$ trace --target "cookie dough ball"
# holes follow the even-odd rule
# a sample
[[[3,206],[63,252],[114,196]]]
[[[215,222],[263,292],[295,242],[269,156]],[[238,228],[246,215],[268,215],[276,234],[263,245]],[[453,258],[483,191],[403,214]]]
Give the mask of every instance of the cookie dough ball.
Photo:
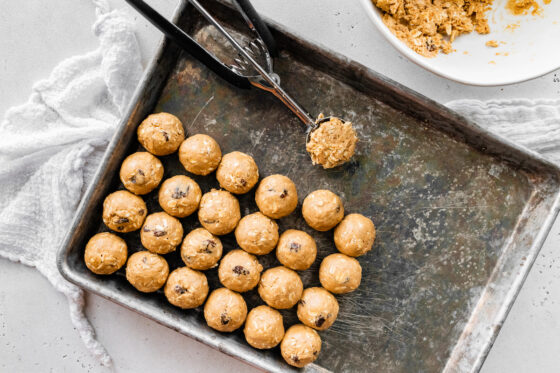
[[[197,134],[186,139],[181,145],[179,149],[179,160],[188,172],[198,175],[207,175],[215,170],[220,163],[222,156],[221,150],[217,142],[210,136],[202,134]]]
[[[150,251],[159,254],[166,254],[175,250],[177,246],[181,243],[183,236],[183,228],[179,220],[164,212],[159,212],[147,216],[141,231],[140,236],[141,242],[144,247]]]
[[[357,289],[361,281],[362,269],[358,261],[351,257],[341,254],[335,253],[324,258],[320,266],[319,275],[320,282],[324,288],[335,294],[342,294],[351,292]]]
[[[314,361],[318,358],[321,348],[321,339],[318,333],[313,329],[301,324],[296,324],[289,328],[286,332],[280,347],[282,356],[288,364],[300,368]]]
[[[283,318],[279,311],[264,305],[261,305],[251,310],[247,316],[244,329],[245,338],[252,347],[259,349],[269,349],[275,347],[282,341],[284,334]]]
[[[265,303],[274,308],[281,309],[288,309],[294,306],[300,299],[303,291],[303,284],[298,274],[292,270],[282,266],[269,269],[262,274],[258,289],[258,293]]]
[[[197,210],[201,199],[202,193],[198,184],[190,178],[184,175],[177,175],[164,181],[160,188],[158,195],[159,203],[163,210],[170,215],[180,218],[187,217]]]
[[[239,202],[232,194],[226,191],[213,189],[202,196],[198,213],[198,217],[201,225],[214,235],[223,235],[233,231],[241,218]]]
[[[169,272],[169,268],[168,264],[164,258],[148,251],[141,251],[133,254],[129,257],[126,268],[126,279],[138,290],[147,293],[154,292],[161,288],[166,282]]]
[[[256,191],[255,197],[256,203],[260,211],[267,216],[274,219],[278,219],[286,216],[293,212],[297,206],[298,200],[297,190],[295,184],[288,177],[281,175],[272,175],[263,179],[260,183]]]
[[[161,161],[148,152],[138,152],[130,155],[122,163],[120,171],[120,179],[126,189],[135,194],[142,195],[149,193],[159,185],[163,176],[164,170]]]
[[[258,167],[252,157],[242,152],[234,151],[223,156],[223,157],[217,170],[216,177],[221,187],[235,194],[242,194],[246,193],[254,187],[258,181],[259,175]]]
[[[335,297],[325,289],[320,287],[313,287],[304,290],[302,297],[299,302],[297,310],[297,316],[302,323],[312,328],[319,330],[326,330],[333,324],[337,317],[339,309],[338,303]]]
[[[181,246],[181,257],[184,263],[190,268],[198,270],[206,270],[216,266],[222,255],[223,246],[220,239],[212,234],[207,230],[203,228],[197,228],[186,235]]]
[[[162,112],[150,115],[141,123],[137,130],[138,140],[144,148],[145,148],[152,154],[160,156],[168,155],[175,152],[179,147],[185,138],[185,133],[181,121],[175,116],[171,114]]]
[[[147,214],[147,208],[145,203],[142,198],[127,191],[121,190],[108,195],[105,199],[103,205],[103,212],[102,217],[105,225],[114,231],[125,233],[137,230],[141,227]]]
[[[376,234],[375,227],[372,220],[360,214],[348,214],[336,228],[334,232],[334,239],[336,247],[340,252],[349,256],[356,257],[360,256],[370,251],[374,242]]]
[[[247,307],[245,301],[241,295],[226,288],[220,288],[213,291],[207,299],[204,309],[204,316],[208,326],[216,330],[224,332],[231,332],[242,326],[247,316]]]
[[[121,238],[111,233],[103,232],[95,235],[89,240],[86,246],[84,256],[85,263],[88,269],[94,273],[102,275],[114,273],[125,264],[127,257],[127,246],[125,241]]]
[[[344,209],[341,199],[334,193],[328,190],[318,190],[309,194],[305,199],[302,206],[302,213],[305,220],[309,226],[319,231],[328,231],[337,225],[344,218]]]
[[[202,273],[186,267],[182,267],[175,270],[170,274],[164,289],[164,293],[170,303],[183,309],[190,309],[195,308],[203,304],[209,292],[209,288],[206,276]]]
[[[280,263],[289,268],[295,270],[306,270],[312,265],[315,260],[317,252],[317,247],[314,239],[304,231],[290,229],[281,234],[276,251],[276,256]]]
[[[236,241],[242,249],[250,253],[258,255],[264,255],[270,253],[275,247],[278,241],[279,236],[277,223],[259,212],[244,216],[239,222],[235,232]]]
[[[256,257],[242,250],[233,250],[225,255],[221,261],[219,266],[218,273],[220,281],[225,287],[238,292],[245,292],[254,288],[259,282],[261,273],[263,268]]]

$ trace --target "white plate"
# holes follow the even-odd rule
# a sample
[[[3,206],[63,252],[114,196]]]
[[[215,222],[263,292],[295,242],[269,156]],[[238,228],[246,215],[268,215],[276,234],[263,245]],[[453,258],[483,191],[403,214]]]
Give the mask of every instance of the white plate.
[[[537,0],[542,9],[542,15],[512,15],[505,8],[506,0],[495,0],[491,10],[487,14],[491,31],[489,35],[480,35],[475,32],[459,36],[452,45],[456,51],[447,55],[440,53],[435,58],[427,58],[415,53],[389,31],[381,19],[381,12],[368,0],[359,0],[369,17],[389,42],[401,53],[415,63],[439,75],[455,81],[471,85],[488,86],[511,84],[541,76],[560,67],[560,0],[552,0],[549,4],[543,5],[542,0]],[[486,47],[485,43],[490,40],[501,42],[498,48]],[[507,25],[516,25],[513,30]]]

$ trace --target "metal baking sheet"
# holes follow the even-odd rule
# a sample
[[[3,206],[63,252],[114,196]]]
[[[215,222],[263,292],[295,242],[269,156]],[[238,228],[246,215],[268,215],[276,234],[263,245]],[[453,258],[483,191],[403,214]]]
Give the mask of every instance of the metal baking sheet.
[[[124,156],[140,149],[134,133],[139,122],[152,112],[167,111],[181,118],[189,134],[206,133],[218,140],[224,153],[237,150],[253,155],[263,176],[281,172],[297,182],[300,204],[307,193],[319,188],[329,188],[343,197],[346,212],[359,212],[372,217],[379,233],[372,251],[359,259],[363,269],[363,282],[356,292],[337,297],[341,306],[338,321],[328,330],[320,333],[324,345],[319,359],[305,371],[360,372],[471,372],[479,370],[558,212],[559,169],[537,155],[503,140],[430,100],[342,56],[313,44],[271,23],[282,52],[274,63],[285,88],[313,114],[337,115],[354,122],[360,138],[356,156],[350,164],[328,171],[312,166],[305,151],[304,127],[281,103],[257,90],[241,90],[229,86],[173,45],[164,41],[107,151],[101,166],[81,205],[58,257],[60,271],[69,281],[138,312],[180,332],[260,368],[273,372],[293,370],[281,358],[278,348],[259,352],[245,343],[242,330],[226,335],[206,327],[201,309],[186,311],[170,306],[162,292],[143,295],[126,282],[123,269],[111,276],[96,276],[87,270],[82,260],[85,243],[95,232],[107,230],[100,219],[103,198],[112,191],[122,188],[117,173]],[[307,227],[299,210],[278,222],[282,230],[295,227],[309,232],[318,242],[318,260],[309,270],[300,273],[306,287],[318,285],[318,266],[322,258],[335,251],[331,232],[314,232]],[[183,2],[176,12],[176,22],[219,54],[228,54],[219,35]],[[206,0],[205,5],[234,31],[241,25],[234,12],[220,2]],[[164,157],[165,177],[186,173],[175,155]],[[240,197],[243,213],[256,211],[253,192]],[[142,250],[137,232],[123,235],[131,252]],[[195,178],[205,192],[218,185],[212,176]],[[155,191],[145,197],[150,212],[160,211]],[[165,256],[172,269],[182,265],[178,251]],[[262,302],[254,290],[244,296],[250,308]],[[297,322],[294,308],[283,312],[286,327]],[[212,289],[220,287],[215,269],[207,272]],[[181,220],[187,232],[198,224],[195,216]],[[235,238],[231,235],[223,237],[226,251],[235,248]],[[277,264],[273,254],[261,258],[265,268]]]

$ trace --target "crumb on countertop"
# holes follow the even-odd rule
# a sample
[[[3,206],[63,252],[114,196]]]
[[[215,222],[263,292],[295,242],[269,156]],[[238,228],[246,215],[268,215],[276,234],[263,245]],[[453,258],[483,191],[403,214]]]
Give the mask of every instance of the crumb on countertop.
[[[485,45],[488,47],[497,48],[499,44],[498,45],[498,41],[494,40],[490,40],[485,43]]]
[[[531,15],[539,15],[542,13],[542,9],[539,5],[535,0],[508,0],[506,7],[512,14],[517,15],[527,15],[532,7]],[[547,4],[546,0],[544,4]]]

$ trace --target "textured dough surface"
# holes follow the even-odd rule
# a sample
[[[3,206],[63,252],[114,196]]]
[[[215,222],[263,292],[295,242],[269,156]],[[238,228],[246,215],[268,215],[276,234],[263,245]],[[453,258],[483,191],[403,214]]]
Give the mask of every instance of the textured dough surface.
[[[276,251],[276,256],[280,263],[289,268],[295,270],[306,270],[312,265],[316,258],[317,250],[316,242],[310,235],[303,231],[290,229],[282,233],[279,239]]]
[[[215,267],[222,256],[223,246],[220,239],[204,228],[197,228],[186,235],[181,246],[181,257],[185,265],[193,269],[200,270],[206,270]]]
[[[296,187],[292,180],[285,176],[281,175],[272,175],[261,180],[255,194],[255,201],[260,211],[265,215],[274,219],[279,219],[288,215],[296,209],[298,201],[298,196]]]
[[[260,212],[258,212],[248,215],[247,215],[240,220],[236,228],[235,233],[236,240],[240,247],[251,254],[260,255],[264,255],[270,253],[275,247],[279,238],[278,227],[277,223]]]
[[[313,329],[301,324],[296,324],[289,328],[286,332],[281,344],[281,354],[287,363],[293,366],[301,368],[317,359],[321,350],[321,339],[318,333]]]
[[[376,234],[375,227],[372,220],[360,214],[348,214],[335,229],[334,236],[335,245],[340,252],[349,256],[356,257],[360,256],[371,250],[375,239]]]
[[[174,305],[183,309],[188,309],[195,308],[203,304],[209,292],[209,288],[206,276],[202,273],[183,266],[171,272],[168,278],[164,289],[164,293],[169,302]]]
[[[339,311],[339,306],[335,297],[329,292],[323,288],[319,287],[314,287],[305,289],[298,304],[297,313],[298,319],[305,325],[318,330],[327,330],[335,321]]]
[[[137,132],[138,140],[142,146],[148,150],[152,154],[160,156],[168,155],[174,153],[179,147],[185,138],[185,133],[181,121],[174,115],[162,112],[150,115],[139,125]]]
[[[335,253],[324,258],[320,266],[319,273],[319,280],[323,287],[329,291],[336,294],[343,294],[356,290],[360,284],[361,280],[362,269],[359,263],[356,259],[343,254]]]
[[[309,136],[309,140],[306,145],[306,149],[310,156],[314,165],[319,163],[325,169],[333,168],[341,165],[348,161],[354,155],[356,144],[358,140],[356,133],[352,126],[351,122],[344,122],[337,118],[332,117],[329,121],[321,123],[318,128],[312,131]]]
[[[187,171],[197,175],[208,175],[216,169],[220,163],[222,156],[220,147],[216,141],[210,136],[202,134],[196,134],[186,139],[181,145],[179,149],[179,159],[181,163]]]
[[[122,163],[119,176],[121,181],[127,190],[135,194],[143,195],[149,193],[157,187],[163,178],[164,168],[160,160],[148,152],[137,152],[128,156]]]
[[[125,233],[137,230],[141,227],[147,214],[147,208],[145,203],[142,198],[124,190],[120,190],[110,194],[105,199],[103,205],[103,212],[102,217],[105,225],[114,231]]]
[[[179,220],[164,212],[158,212],[147,216],[143,225],[140,235],[141,241],[143,246],[150,251],[159,254],[166,254],[175,250],[177,246],[181,243],[183,236],[183,227]]]
[[[269,269],[262,274],[258,289],[258,293],[265,303],[270,306],[277,309],[288,309],[294,306],[300,299],[303,291],[303,284],[301,279],[298,274],[294,271],[282,266]]]
[[[122,267],[126,263],[127,255],[127,246],[124,240],[114,234],[107,232],[95,234],[86,245],[84,256],[86,266],[94,273],[103,275],[106,274],[112,274]]]
[[[169,272],[169,266],[164,258],[148,251],[141,251],[133,254],[129,257],[126,268],[126,279],[138,290],[145,293],[154,292],[161,288],[166,282]]]
[[[344,218],[344,208],[341,199],[334,193],[328,190],[316,190],[308,195],[304,200],[302,207],[302,215],[309,226],[319,231],[328,231],[337,225]]]
[[[180,218],[188,217],[198,209],[202,194],[200,187],[194,180],[184,175],[176,175],[164,181],[161,186],[158,195],[158,201],[163,210],[170,215]]]
[[[226,288],[220,288],[213,291],[208,298],[204,307],[204,316],[208,326],[216,330],[224,332],[231,332],[242,326],[247,315],[247,307],[245,301],[241,295]]]
[[[220,281],[225,287],[238,292],[245,292],[254,288],[259,282],[261,273],[263,268],[256,257],[242,250],[233,250],[224,256],[219,265],[218,273]]]
[[[215,235],[223,235],[233,231],[241,218],[239,202],[231,193],[221,190],[212,189],[210,192],[206,193],[202,196],[198,213],[199,220],[203,227]]]
[[[275,347],[282,341],[284,334],[283,317],[278,311],[270,307],[262,305],[251,310],[247,316],[245,323],[244,332],[246,340],[252,347],[259,349],[269,349]]]
[[[258,181],[259,175],[258,168],[253,158],[247,154],[238,151],[234,151],[223,156],[216,173],[216,177],[221,187],[235,194],[242,194],[246,193],[254,187]]]

